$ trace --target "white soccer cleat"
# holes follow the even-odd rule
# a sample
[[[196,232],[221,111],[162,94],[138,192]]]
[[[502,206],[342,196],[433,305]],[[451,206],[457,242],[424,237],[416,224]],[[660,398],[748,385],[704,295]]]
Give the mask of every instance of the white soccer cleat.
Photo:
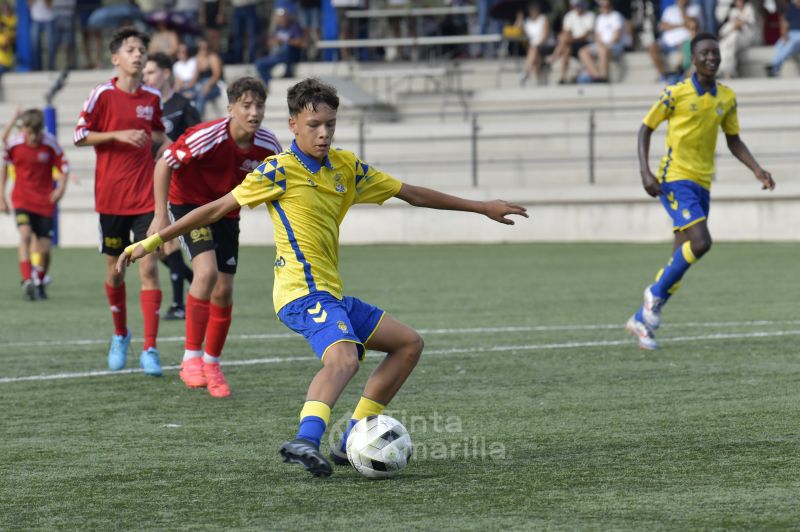
[[[633,315],[626,324],[626,331],[631,335],[637,337],[640,348],[647,350],[655,350],[660,347],[654,337],[653,331],[647,324],[642,321],[637,320],[635,315]]]
[[[644,323],[651,329],[654,330],[658,329],[660,325],[661,313],[663,307],[667,300],[656,296],[651,292],[652,284],[644,290],[643,305],[643,310],[642,314]]]

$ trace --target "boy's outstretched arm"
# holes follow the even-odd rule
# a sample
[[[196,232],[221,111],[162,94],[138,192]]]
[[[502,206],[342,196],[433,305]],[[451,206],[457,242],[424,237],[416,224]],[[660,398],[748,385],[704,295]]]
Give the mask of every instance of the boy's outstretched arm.
[[[734,156],[752,171],[758,181],[762,183],[762,189],[767,190],[773,190],[775,187],[775,183],[770,173],[761,167],[752,155],[746,145],[738,135],[726,135],[726,139],[729,150]]]
[[[151,253],[163,243],[188,232],[195,228],[211,224],[219,220],[226,214],[240,206],[238,202],[230,192],[219,199],[198,208],[168,226],[158,233],[154,234],[143,240],[132,244],[125,249],[118,259],[116,267],[118,272],[122,272],[124,268],[147,254]]]
[[[450,195],[431,189],[403,183],[401,188],[396,197],[414,206],[446,210],[466,211],[482,214],[500,223],[514,226],[514,221],[505,217],[512,214],[528,217],[527,210],[523,207],[503,200],[483,201],[470,200]]]

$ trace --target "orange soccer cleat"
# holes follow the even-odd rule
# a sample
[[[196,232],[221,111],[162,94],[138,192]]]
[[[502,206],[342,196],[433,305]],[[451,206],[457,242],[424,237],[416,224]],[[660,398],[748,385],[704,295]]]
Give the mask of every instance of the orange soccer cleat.
[[[179,375],[182,381],[190,388],[203,388],[207,386],[207,379],[204,370],[204,365],[202,357],[194,357],[182,362]]]
[[[212,397],[221,398],[227,397],[231,395],[230,389],[226,379],[221,370],[219,363],[204,363],[203,370],[207,382],[207,386],[209,393]]]

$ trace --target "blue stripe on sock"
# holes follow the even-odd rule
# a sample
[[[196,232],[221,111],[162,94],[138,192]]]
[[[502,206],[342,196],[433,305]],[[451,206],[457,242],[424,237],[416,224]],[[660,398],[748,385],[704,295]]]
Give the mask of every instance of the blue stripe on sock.
[[[345,431],[342,440],[340,449],[342,452],[346,451],[346,445],[347,439],[351,430],[357,422],[357,420],[351,418]]]

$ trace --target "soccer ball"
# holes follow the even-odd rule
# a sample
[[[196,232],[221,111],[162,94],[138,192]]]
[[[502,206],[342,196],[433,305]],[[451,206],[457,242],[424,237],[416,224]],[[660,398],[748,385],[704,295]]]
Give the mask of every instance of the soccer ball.
[[[390,416],[382,415],[372,415],[360,420],[351,430],[347,439],[346,449],[348,458],[354,468],[365,477],[379,479],[393,477],[406,467],[412,455],[412,444],[410,436],[405,427],[398,421]]]

